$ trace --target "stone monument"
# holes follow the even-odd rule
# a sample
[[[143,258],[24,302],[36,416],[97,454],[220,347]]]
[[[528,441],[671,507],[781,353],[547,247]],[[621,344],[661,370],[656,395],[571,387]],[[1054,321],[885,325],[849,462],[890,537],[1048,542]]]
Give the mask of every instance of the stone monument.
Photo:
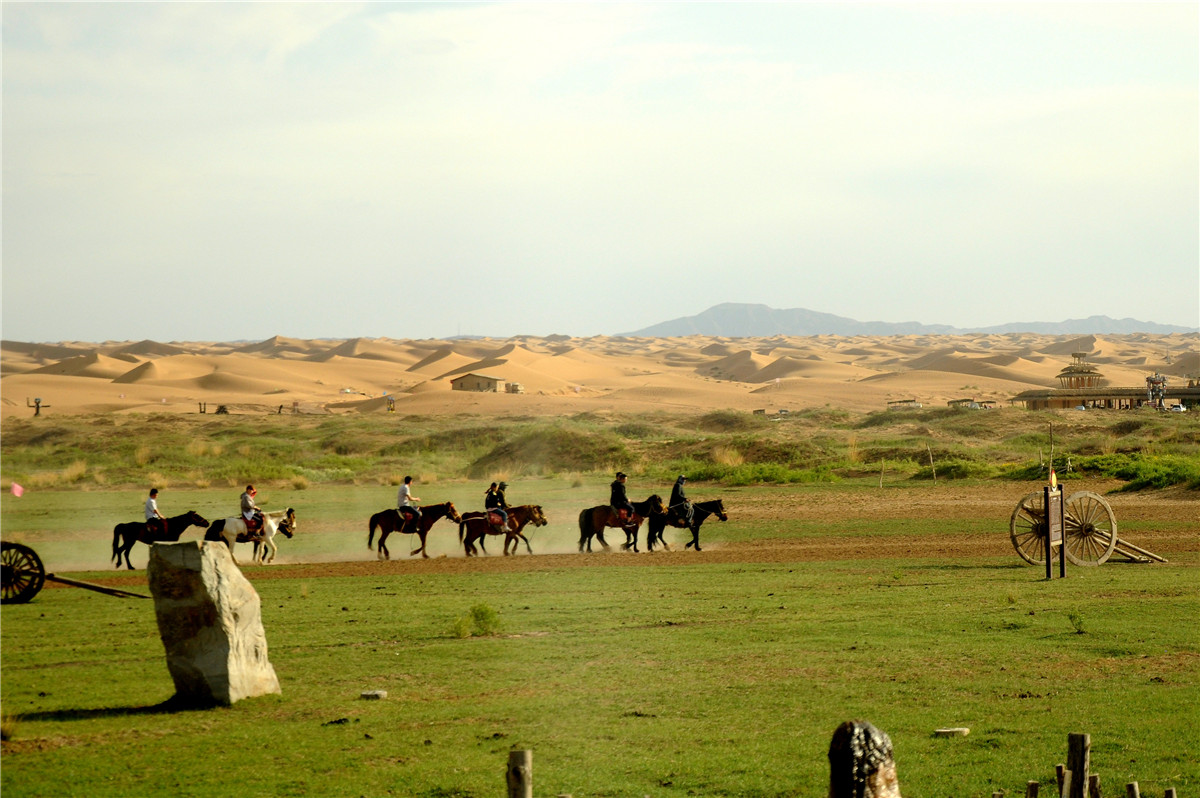
[[[242,699],[281,692],[277,676],[268,659],[266,636],[262,625],[260,597],[235,564],[224,541],[190,541],[179,543],[157,543],[152,546],[148,570],[149,586],[154,599],[158,628],[166,651],[167,665],[177,690],[173,702],[189,705],[232,704]]]

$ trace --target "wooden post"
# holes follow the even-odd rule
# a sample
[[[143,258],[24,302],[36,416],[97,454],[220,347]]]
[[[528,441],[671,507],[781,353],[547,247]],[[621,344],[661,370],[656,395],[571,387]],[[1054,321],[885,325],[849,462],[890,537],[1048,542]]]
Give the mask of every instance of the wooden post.
[[[1058,790],[1058,794],[1060,798],[1064,795],[1063,791],[1066,771],[1066,766],[1060,763],[1055,765],[1056,775],[1056,779]]]
[[[927,450],[930,462],[933,482],[936,482],[936,469],[934,465],[934,462],[930,445],[927,442]]]
[[[1090,734],[1068,734],[1068,755],[1067,768],[1072,774],[1072,783],[1070,789],[1066,794],[1064,798],[1085,798],[1088,784],[1090,751]],[[1060,556],[1066,556],[1064,551]]]
[[[533,794],[532,773],[532,750],[515,750],[509,752],[507,774],[507,792],[508,798],[532,798]]]
[[[1060,798],[1069,798],[1072,789],[1072,785],[1075,780],[1073,777],[1074,775],[1068,767],[1063,770],[1063,778],[1062,787],[1060,793]]]
[[[1126,784],[1126,792],[1127,798],[1140,798],[1140,792],[1138,782],[1134,781]]]
[[[1034,780],[1027,781],[1027,785],[1025,794],[1026,798],[1038,798],[1040,783]]]
[[[1164,794],[1164,798],[1176,798],[1176,792],[1175,788],[1167,788]]]
[[[1088,798],[1102,798],[1101,792],[1100,779],[1099,775],[1095,774],[1090,774],[1088,780]]]

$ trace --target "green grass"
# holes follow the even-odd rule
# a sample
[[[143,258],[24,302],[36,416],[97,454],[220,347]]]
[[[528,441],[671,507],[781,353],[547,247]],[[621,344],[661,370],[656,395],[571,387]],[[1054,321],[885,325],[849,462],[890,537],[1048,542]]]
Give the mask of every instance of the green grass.
[[[380,416],[238,416],[178,415],[9,418],[2,427],[3,488],[15,481],[27,487],[87,489],[155,484],[159,487],[235,487],[249,481],[287,485],[342,484],[396,484],[406,473],[426,480],[487,479],[575,474],[609,475],[618,469],[650,479],[672,481],[678,472],[735,485],[828,482],[882,470],[908,478],[980,478],[1027,479],[1044,477],[1051,456],[1062,479],[1074,474],[1126,480],[1133,490],[1181,484],[1200,490],[1200,414],[1162,413],[1150,410],[1096,412],[940,409],[859,415],[829,408],[771,418],[725,410],[694,416],[659,414],[603,417],[588,413],[551,420],[473,417],[437,418]]]
[[[173,693],[149,605],[70,589],[45,591],[30,605],[3,608],[3,710],[14,718],[15,745],[3,757],[3,790],[8,795],[500,795],[508,749],[532,748],[536,794],[797,796],[822,794],[828,777],[824,753],[833,728],[845,718],[865,717],[892,735],[905,795],[958,797],[1021,793],[1030,778],[1049,784],[1072,731],[1092,734],[1092,767],[1110,788],[1137,779],[1148,796],[1172,785],[1187,795],[1200,783],[1200,767],[1187,744],[1199,674],[1196,617],[1195,557],[1185,564],[1076,570],[1067,580],[1044,582],[1035,569],[1004,561],[884,561],[554,569],[521,573],[437,575],[385,571],[373,577],[259,580],[271,657],[283,695],[244,701],[231,708],[171,714],[153,709]],[[466,615],[500,633],[457,635],[453,623]],[[932,729],[960,725],[973,729],[967,738],[934,739]],[[359,700],[364,690],[388,690],[382,703]]]

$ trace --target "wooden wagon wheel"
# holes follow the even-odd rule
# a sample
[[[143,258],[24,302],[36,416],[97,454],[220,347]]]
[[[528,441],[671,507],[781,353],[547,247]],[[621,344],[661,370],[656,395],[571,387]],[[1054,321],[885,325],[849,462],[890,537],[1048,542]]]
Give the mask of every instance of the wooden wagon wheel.
[[[1064,522],[1065,550],[1068,561],[1075,565],[1089,567],[1104,563],[1114,551],[1117,541],[1117,525],[1112,509],[1106,501],[1096,493],[1086,491],[1073,494],[1066,500],[1064,508]]]
[[[34,550],[22,544],[6,542],[0,542],[0,585],[2,589],[0,603],[26,603],[33,599],[42,588],[45,580],[45,572],[43,564]]]
[[[1015,549],[1020,557],[1030,564],[1041,565],[1045,563],[1045,499],[1043,491],[1039,490],[1028,494],[1018,503],[1012,514],[1010,521],[1010,536]],[[1057,562],[1058,552],[1057,548],[1052,551],[1052,562]]]

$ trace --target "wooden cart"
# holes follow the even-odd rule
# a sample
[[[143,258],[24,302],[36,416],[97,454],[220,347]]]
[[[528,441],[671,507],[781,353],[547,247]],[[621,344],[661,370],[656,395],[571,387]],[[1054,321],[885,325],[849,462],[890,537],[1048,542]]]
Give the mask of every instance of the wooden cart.
[[[1115,516],[1109,503],[1097,493],[1085,491],[1073,494],[1066,499],[1064,508],[1065,538],[1063,549],[1068,561],[1077,566],[1090,567],[1105,563],[1115,552],[1134,562],[1167,562],[1163,558],[1118,538]],[[1010,536],[1018,555],[1030,564],[1041,565],[1045,564],[1045,498],[1042,490],[1028,493],[1015,507],[1010,520]],[[1057,562],[1057,549],[1050,555]]]
[[[71,579],[46,573],[41,559],[31,547],[22,544],[3,541],[0,545],[0,603],[6,604],[29,603],[41,590],[46,580],[120,597],[135,598],[152,598],[145,595]]]

